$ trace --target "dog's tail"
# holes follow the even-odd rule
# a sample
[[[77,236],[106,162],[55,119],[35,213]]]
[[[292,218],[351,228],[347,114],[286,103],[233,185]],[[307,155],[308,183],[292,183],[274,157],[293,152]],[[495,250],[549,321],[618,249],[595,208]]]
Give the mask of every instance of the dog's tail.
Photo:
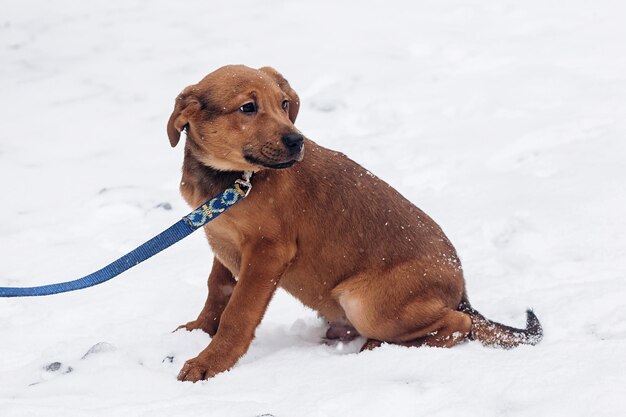
[[[469,315],[472,322],[472,326],[468,338],[471,340],[476,340],[485,346],[508,349],[522,345],[535,345],[541,341],[543,337],[543,329],[537,317],[531,309],[527,310],[526,329],[518,329],[489,320],[477,311],[471,307],[465,296],[463,300],[459,306],[458,310]]]

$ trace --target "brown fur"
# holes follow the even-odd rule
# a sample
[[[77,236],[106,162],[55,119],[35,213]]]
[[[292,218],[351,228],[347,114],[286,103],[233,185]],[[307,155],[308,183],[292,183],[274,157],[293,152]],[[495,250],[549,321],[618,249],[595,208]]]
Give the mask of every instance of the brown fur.
[[[167,128],[171,145],[176,146],[184,129],[187,133],[181,191],[189,206],[196,207],[220,192],[247,170],[254,171],[251,195],[203,228],[216,257],[208,282],[209,294],[204,307],[197,319],[182,326],[188,330],[201,329],[213,336],[212,343],[195,358],[188,361],[179,374],[180,380],[195,381],[208,378],[231,368],[246,351],[277,287],[283,288],[329,321],[328,337],[349,340],[360,334],[368,339],[365,350],[386,342],[409,346],[423,345],[449,347],[471,337],[486,344],[510,347],[523,343],[534,344],[540,339],[541,331],[538,321],[529,324],[528,329],[515,329],[489,321],[470,307],[467,301],[461,264],[453,246],[436,223],[391,187],[345,156],[304,139],[304,148],[286,145],[284,136],[299,137],[299,132],[294,126],[299,107],[299,98],[286,80],[272,68],[253,69],[242,66],[228,66],[219,69],[179,94]],[[241,106],[254,102],[258,110],[252,114],[243,112]]]

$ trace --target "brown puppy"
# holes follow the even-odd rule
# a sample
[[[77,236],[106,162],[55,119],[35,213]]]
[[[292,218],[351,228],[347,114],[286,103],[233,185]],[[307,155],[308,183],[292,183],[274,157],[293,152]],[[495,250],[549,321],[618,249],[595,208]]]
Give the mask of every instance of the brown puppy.
[[[528,311],[526,329],[516,329],[487,320],[470,307],[465,291],[462,269],[454,248],[436,223],[387,184],[342,154],[326,149],[303,137],[294,125],[300,104],[297,94],[277,71],[268,67],[257,70],[242,66],[226,66],[215,71],[196,84],[188,87],[178,96],[167,129],[171,145],[176,146],[184,129],[187,135],[180,192],[194,209],[230,185],[246,171],[254,171],[251,195],[203,228],[216,257],[208,281],[209,292],[206,304],[197,319],[182,326],[188,330],[201,329],[213,336],[211,343],[197,357],[186,362],[178,377],[185,381],[199,381],[230,369],[247,350],[276,288],[280,286],[325,318],[331,324],[326,337],[348,340],[360,334],[368,339],[363,348],[368,349],[385,342],[411,346],[421,345],[450,347],[468,338],[507,348],[523,344],[535,344],[542,338],[541,326],[532,312]]]

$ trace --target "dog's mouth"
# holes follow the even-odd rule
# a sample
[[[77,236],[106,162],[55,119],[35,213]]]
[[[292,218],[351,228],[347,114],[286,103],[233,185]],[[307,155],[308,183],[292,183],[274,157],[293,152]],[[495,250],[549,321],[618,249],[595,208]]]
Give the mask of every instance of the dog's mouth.
[[[290,146],[280,147],[274,142],[269,141],[264,143],[259,147],[243,148],[243,155],[246,161],[250,163],[264,168],[275,169],[284,169],[292,167],[297,162],[302,161],[304,154],[304,148],[302,142]]]
[[[297,162],[299,162],[297,160],[294,160],[286,162],[283,163],[266,165],[267,168],[278,169],[283,169],[288,168],[292,166]]]
[[[284,169],[292,167],[295,163],[299,162],[299,159],[294,159],[284,162],[277,163],[270,161],[265,161],[258,158],[252,155],[248,154],[244,154],[244,158],[245,158],[247,162],[267,168],[274,169]]]

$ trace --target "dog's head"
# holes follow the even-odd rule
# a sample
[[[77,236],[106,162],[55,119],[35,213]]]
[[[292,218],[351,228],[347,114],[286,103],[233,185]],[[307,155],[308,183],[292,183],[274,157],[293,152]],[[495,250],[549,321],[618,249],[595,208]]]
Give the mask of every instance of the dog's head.
[[[304,136],[293,126],[300,106],[299,97],[280,73],[268,66],[257,70],[243,66],[225,66],[209,74],[198,83],[185,88],[177,98],[174,110],[168,122],[167,131],[172,148],[180,141],[180,133],[186,129],[189,149],[198,160],[212,168],[225,171],[256,171],[266,168],[286,168],[303,159]]]

